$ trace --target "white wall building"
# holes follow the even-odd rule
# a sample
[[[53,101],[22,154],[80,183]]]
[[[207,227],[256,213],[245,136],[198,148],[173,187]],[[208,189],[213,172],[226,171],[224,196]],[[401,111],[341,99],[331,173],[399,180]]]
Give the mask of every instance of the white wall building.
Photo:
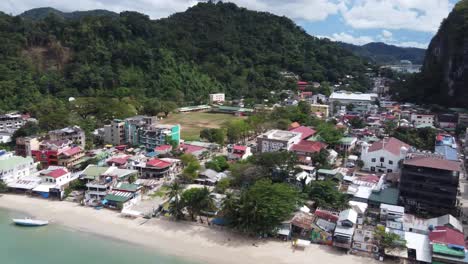
[[[22,177],[28,176],[37,169],[32,158],[28,157],[24,158],[25,157],[13,156],[8,155],[4,157],[0,157],[0,180],[7,183],[20,179]]]
[[[395,138],[386,138],[382,140],[374,143],[370,145],[364,142],[362,146],[361,158],[364,163],[364,167],[362,169],[367,171],[388,173],[400,171],[399,164],[400,160],[404,159],[410,147],[409,145]]]
[[[302,133],[296,132],[287,131],[279,130],[271,130],[257,137],[257,147],[259,152],[274,152],[282,150],[290,150],[293,145],[298,143],[301,141]]]
[[[217,103],[221,103],[225,102],[225,94],[223,93],[216,93],[214,94],[209,94],[209,96],[210,104]]]
[[[336,110],[335,108],[341,105],[349,105],[351,104],[358,107],[361,109],[368,109],[375,101],[378,97],[378,95],[373,93],[355,93],[347,91],[338,91],[332,93],[329,98],[330,110],[333,114]],[[360,108],[359,106],[364,106]]]
[[[431,114],[422,114],[412,113],[410,118],[410,122],[415,126],[424,125],[429,125],[433,126],[434,124],[434,120],[435,116]]]

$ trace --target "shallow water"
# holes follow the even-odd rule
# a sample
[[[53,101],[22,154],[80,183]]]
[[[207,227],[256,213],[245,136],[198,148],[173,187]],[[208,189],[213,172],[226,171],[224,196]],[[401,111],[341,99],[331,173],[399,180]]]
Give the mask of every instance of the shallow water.
[[[166,256],[164,254],[123,242],[105,238],[90,234],[76,231],[57,225],[52,224],[44,227],[20,227],[12,224],[11,218],[21,218],[25,216],[20,213],[0,210],[0,263],[5,264],[115,264],[128,264],[132,263],[145,264],[195,264],[191,262],[172,257]]]

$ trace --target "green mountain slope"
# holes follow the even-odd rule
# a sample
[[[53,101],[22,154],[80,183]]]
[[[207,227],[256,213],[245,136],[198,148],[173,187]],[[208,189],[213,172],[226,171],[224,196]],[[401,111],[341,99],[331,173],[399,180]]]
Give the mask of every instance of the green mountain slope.
[[[361,46],[345,43],[339,43],[342,47],[351,51],[356,55],[363,57],[372,61],[378,64],[391,64],[398,63],[402,60],[410,60],[414,64],[422,64],[424,59],[426,49],[415,48],[409,47],[400,47],[379,42],[373,42]]]
[[[335,43],[310,36],[288,19],[265,13],[250,11],[229,3],[200,3],[184,12],[176,14],[164,19],[153,21],[146,16],[135,12],[124,12],[116,16],[84,16],[79,19],[68,19],[51,11],[41,20],[38,15],[12,17],[7,15],[0,15],[0,109],[26,108],[45,94],[60,98],[87,96],[130,97],[140,102],[149,97],[175,101],[181,104],[205,103],[209,92],[224,91],[233,98],[245,97],[260,101],[267,97],[270,91],[284,89],[293,85],[282,78],[278,72],[287,70],[299,74],[303,80],[338,82],[346,75],[354,75],[349,89],[365,90],[369,84],[365,72],[368,66],[363,60]]]

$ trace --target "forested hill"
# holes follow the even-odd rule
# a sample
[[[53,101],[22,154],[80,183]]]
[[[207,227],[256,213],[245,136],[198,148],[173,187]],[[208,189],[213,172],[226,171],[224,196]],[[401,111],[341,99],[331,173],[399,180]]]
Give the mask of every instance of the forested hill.
[[[20,15],[22,18],[34,20],[39,20],[44,19],[51,14],[53,14],[64,19],[79,19],[88,16],[118,16],[118,14],[114,12],[106,10],[93,10],[85,11],[63,12],[58,10],[50,7],[45,7],[41,8],[37,8],[26,11]]]
[[[468,0],[462,0],[456,4],[454,8],[447,18],[442,23],[437,33],[431,41],[427,51],[421,72],[413,79],[400,87],[397,91],[402,99],[412,100],[423,103],[431,103],[454,107],[467,107],[468,103]]]
[[[137,105],[151,98],[176,101],[179,105],[206,102],[208,93],[222,91],[235,98],[242,96],[260,101],[269,95],[269,91],[283,89],[293,85],[280,76],[280,71],[291,71],[301,76],[305,81],[338,82],[346,75],[354,75],[349,87],[364,90],[368,84],[365,72],[368,66],[363,60],[335,43],[310,36],[288,19],[270,14],[250,11],[230,3],[200,3],[184,12],[159,20],[150,20],[148,16],[134,12],[122,12],[118,16],[94,15],[73,19],[50,12],[42,19],[37,16],[30,18],[25,15],[13,17],[4,14],[0,15],[0,109],[26,109],[43,99],[45,95],[65,99],[71,96],[130,98]]]
[[[380,42],[373,42],[361,46],[345,43],[339,43],[342,47],[351,51],[356,55],[361,56],[374,62],[378,64],[393,64],[398,63],[402,60],[410,60],[414,64],[422,64],[424,59],[426,49],[415,48],[409,47],[401,47],[390,45]]]

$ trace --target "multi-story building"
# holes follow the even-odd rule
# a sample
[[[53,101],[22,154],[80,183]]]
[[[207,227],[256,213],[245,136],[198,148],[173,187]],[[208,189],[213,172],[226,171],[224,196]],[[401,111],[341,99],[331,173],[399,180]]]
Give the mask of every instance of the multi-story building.
[[[271,130],[257,137],[257,147],[259,152],[274,152],[284,150],[289,151],[293,145],[298,143],[301,141],[302,133],[296,132],[287,131],[279,130]]]
[[[66,128],[50,131],[49,131],[48,135],[49,139],[54,141],[63,140],[69,140],[73,142],[71,143],[78,145],[83,149],[85,148],[86,140],[85,131],[78,126],[71,126]]]
[[[405,158],[408,151],[410,147],[409,145],[395,138],[391,137],[392,138],[385,138],[382,140],[374,143],[370,145],[364,142],[362,145],[361,158],[364,163],[363,170],[386,173],[399,172],[399,162]]]
[[[341,106],[349,105],[353,105],[357,107],[360,106],[365,106],[361,109],[368,109],[375,101],[379,95],[371,93],[366,94],[362,93],[354,93],[347,91],[338,91],[332,93],[329,98],[330,110],[334,112]]]
[[[159,124],[157,125],[153,125],[142,127],[138,130],[138,145],[143,145],[147,149],[154,149],[155,147],[174,142],[176,142],[178,146],[180,142],[180,125],[167,125]]]
[[[410,122],[415,126],[419,126],[423,125],[434,126],[434,122],[435,116],[432,114],[422,114],[412,113],[410,117]]]
[[[122,145],[125,144],[125,123],[123,120],[119,119],[115,119],[109,124],[104,126],[104,142],[108,144],[118,145]]]
[[[24,157],[8,155],[0,156],[0,180],[7,183],[18,180],[22,177],[28,176],[37,169],[32,158],[30,157]]]
[[[15,149],[16,155],[24,157],[28,157],[32,155],[32,151],[37,150],[39,150],[40,144],[39,138],[37,137],[18,137],[16,140],[16,145]]]
[[[136,116],[134,117],[128,118],[124,120],[125,124],[125,142],[133,146],[137,146],[140,144],[139,141],[139,131],[141,128],[150,126],[157,123],[157,117],[153,116]]]
[[[209,98],[210,104],[217,103],[223,103],[225,100],[225,94],[223,93],[216,93],[214,94],[209,94]]]
[[[85,154],[82,148],[80,147],[73,147],[66,150],[65,150],[58,155],[58,164],[67,168],[71,168],[82,162],[82,160]]]
[[[21,114],[11,113],[12,114],[8,114],[0,115],[0,131],[8,131],[12,130],[14,131],[22,127],[26,122],[25,118],[24,120]]]
[[[63,152],[69,149],[72,144],[72,140],[43,140],[40,145],[39,150],[31,150],[31,154],[35,162],[40,162],[42,168],[47,168],[50,166],[59,166],[59,155]]]
[[[348,249],[351,248],[352,242],[352,238],[356,227],[358,214],[354,209],[348,209],[340,212],[336,227],[334,232],[333,239],[333,245],[337,247],[346,248]]]
[[[412,153],[404,160],[400,182],[400,201],[405,207],[406,211],[411,212],[426,212],[430,214],[435,214],[439,215],[448,213],[457,215],[456,205],[458,204],[457,197],[461,164],[457,161],[447,160],[442,156],[434,154],[420,153]]]

